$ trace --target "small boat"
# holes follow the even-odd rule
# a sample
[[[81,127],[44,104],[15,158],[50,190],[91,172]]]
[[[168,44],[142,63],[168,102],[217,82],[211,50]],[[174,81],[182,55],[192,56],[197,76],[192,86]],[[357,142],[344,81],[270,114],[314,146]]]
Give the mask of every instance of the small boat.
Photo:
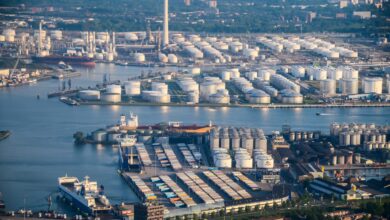
[[[316,115],[319,116],[322,114],[318,112],[317,111]]]
[[[0,131],[0,141],[1,141],[7,138],[11,135],[11,132],[7,130],[3,130],[5,131]]]
[[[65,96],[61,96],[60,99],[60,101],[66,104],[74,106],[76,105],[80,105],[79,104],[77,101]]]

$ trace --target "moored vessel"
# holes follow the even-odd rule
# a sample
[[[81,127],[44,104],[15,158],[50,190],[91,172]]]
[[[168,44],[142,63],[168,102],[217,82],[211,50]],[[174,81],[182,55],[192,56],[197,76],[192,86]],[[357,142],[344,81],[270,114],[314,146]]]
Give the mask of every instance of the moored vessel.
[[[102,185],[99,187],[96,181],[90,181],[87,175],[82,182],[76,177],[70,177],[66,175],[58,178],[58,185],[59,191],[63,197],[67,200],[74,206],[82,212],[90,214],[97,214],[111,211],[112,207],[108,199],[104,194],[104,186]]]

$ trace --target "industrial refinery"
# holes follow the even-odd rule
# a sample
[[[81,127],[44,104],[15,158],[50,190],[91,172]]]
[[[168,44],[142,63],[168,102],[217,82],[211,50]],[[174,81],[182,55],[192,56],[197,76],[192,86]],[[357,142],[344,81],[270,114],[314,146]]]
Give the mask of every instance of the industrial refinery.
[[[244,0],[99,0],[35,1],[19,0],[3,3],[0,9],[0,129],[5,134],[0,139],[0,219],[108,219],[143,220],[252,219],[390,219],[390,86],[389,1],[375,0],[262,1]]]

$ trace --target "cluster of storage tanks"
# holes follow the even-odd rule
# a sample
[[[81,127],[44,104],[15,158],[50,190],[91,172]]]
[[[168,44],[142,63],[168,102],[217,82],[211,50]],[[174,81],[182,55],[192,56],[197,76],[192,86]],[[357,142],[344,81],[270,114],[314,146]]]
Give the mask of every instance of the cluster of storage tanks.
[[[319,139],[321,134],[320,131],[290,131],[288,134],[288,140],[293,142],[294,141],[298,141],[313,140],[317,140]]]
[[[316,80],[320,81],[320,91],[322,95],[329,96],[333,96],[339,93],[344,95],[357,94],[359,93],[359,72],[356,70],[348,66],[341,66],[336,68],[331,66],[323,67],[307,66],[309,67],[299,66],[292,66],[290,72],[294,77],[301,78],[307,78],[310,80]],[[362,92],[368,94],[366,93],[371,93],[382,94],[383,86],[383,79],[379,77],[365,77],[362,81]],[[339,85],[337,92],[337,84]]]
[[[390,132],[390,126],[378,126],[374,124],[343,124],[333,123],[330,128],[330,134],[334,137],[338,137],[340,146],[363,146],[367,150],[379,149],[384,148],[390,148],[390,143],[386,141],[388,140],[387,137]]]
[[[360,164],[361,162],[361,155],[358,153],[354,153],[351,151],[347,151],[349,152],[341,152],[331,155],[331,161],[330,161],[332,165],[345,165]]]
[[[199,103],[199,85],[193,78],[189,77],[181,77],[183,78],[178,78],[177,81],[176,81],[180,88],[186,93],[188,97],[188,101],[195,104],[198,103]]]
[[[207,102],[219,104],[226,104],[230,103],[230,98],[228,90],[226,90],[225,85],[225,84],[220,78],[216,77],[205,77],[200,85],[200,99]]]
[[[237,168],[249,169],[254,167],[261,168],[273,168],[274,162],[272,156],[267,154],[267,140],[262,129],[258,129],[225,127],[223,128],[219,127],[217,128],[213,128],[210,133],[210,149],[212,153],[214,162],[217,167],[230,168],[234,165]],[[233,155],[234,161],[232,158]]]
[[[341,57],[340,56],[348,58],[358,58],[358,52],[343,47],[339,47],[334,44],[315,37],[308,37],[300,38],[296,36],[292,36],[287,38],[280,36],[275,35],[270,37],[264,36],[257,36],[256,42],[261,44],[269,48],[274,51],[278,52],[282,52],[284,50],[290,53],[292,53],[302,48],[308,50],[312,51],[322,56],[333,59],[337,59]]]
[[[124,81],[123,86],[124,90],[122,90],[122,86],[113,84],[107,86],[104,92],[97,90],[82,90],[78,92],[79,98],[86,101],[96,101],[100,100],[104,102],[117,103],[121,102],[122,95],[129,96],[137,96],[141,95],[144,100],[154,103],[170,103],[170,96],[168,92],[168,85],[164,83],[160,82],[151,82],[151,90],[144,90],[141,92],[141,81]],[[124,91],[124,94],[121,92]]]
[[[158,56],[159,61],[163,63],[167,63],[176,64],[178,63],[178,58],[175,54],[171,54],[165,55],[164,53],[160,53]]]
[[[230,52],[234,54],[239,54],[248,60],[252,60],[256,59],[259,55],[260,47],[249,48],[249,45],[241,42],[237,39],[230,37],[216,38],[218,37],[206,37],[203,39],[198,35],[193,34],[186,36],[186,37],[179,33],[177,33],[172,35],[172,40],[185,52],[193,59],[203,59],[204,57],[208,57],[216,63],[228,63],[232,61],[232,57],[226,53]]]
[[[170,103],[170,96],[168,92],[168,85],[162,82],[152,82],[151,85],[151,90],[143,90],[142,93],[142,98],[147,101],[154,103]]]
[[[7,28],[9,29],[3,29],[2,33],[0,36],[0,42],[11,42],[9,43],[18,42],[22,42],[26,43],[28,42],[32,43],[32,45],[36,47],[36,51],[39,51],[41,56],[48,56],[50,50],[52,46],[51,41],[51,39],[57,39],[57,33],[58,32],[60,36],[58,38],[62,38],[62,32],[60,31],[52,31],[50,32],[50,36],[47,32],[43,30],[39,31],[40,30],[34,30],[34,32],[32,36],[27,32],[19,32],[17,33],[15,29]],[[30,51],[28,47],[23,47],[21,53],[22,51],[22,54],[28,55]]]

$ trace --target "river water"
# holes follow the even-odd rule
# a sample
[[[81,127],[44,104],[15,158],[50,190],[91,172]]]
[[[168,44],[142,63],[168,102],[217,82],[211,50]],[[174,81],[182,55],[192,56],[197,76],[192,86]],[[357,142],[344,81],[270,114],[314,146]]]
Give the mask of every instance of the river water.
[[[223,125],[258,127],[263,128],[266,133],[276,130],[280,130],[283,124],[290,124],[293,129],[318,130],[328,132],[329,124],[333,122],[348,122],[390,124],[390,108],[356,108],[306,109],[302,108],[290,109],[215,108],[117,106],[82,106],[72,107],[64,104],[55,99],[47,99],[46,95],[50,92],[56,91],[61,83],[57,80],[48,80],[32,85],[13,88],[0,89],[0,129],[7,129],[12,131],[12,135],[0,143],[0,190],[9,210],[15,210],[25,207],[29,209],[39,210],[47,207],[46,198],[57,190],[57,177],[67,174],[81,178],[87,175],[105,186],[107,197],[114,203],[137,200],[135,196],[117,173],[117,149],[96,145],[74,146],[72,136],[75,131],[82,131],[86,133],[116,122],[121,114],[127,114],[131,111],[139,115],[140,124],[150,124],[165,121],[181,121],[185,123],[207,124],[211,121],[216,124]],[[94,70],[79,69],[82,73],[81,77],[72,79],[72,87],[83,87],[92,86],[102,81],[103,73],[109,73],[111,80],[123,80],[149,70],[147,68],[133,67],[126,67],[104,64],[98,64]],[[54,199],[54,207],[62,211],[69,211],[69,207]],[[324,112],[324,116],[316,116],[315,112]],[[39,93],[41,100],[36,98]]]

